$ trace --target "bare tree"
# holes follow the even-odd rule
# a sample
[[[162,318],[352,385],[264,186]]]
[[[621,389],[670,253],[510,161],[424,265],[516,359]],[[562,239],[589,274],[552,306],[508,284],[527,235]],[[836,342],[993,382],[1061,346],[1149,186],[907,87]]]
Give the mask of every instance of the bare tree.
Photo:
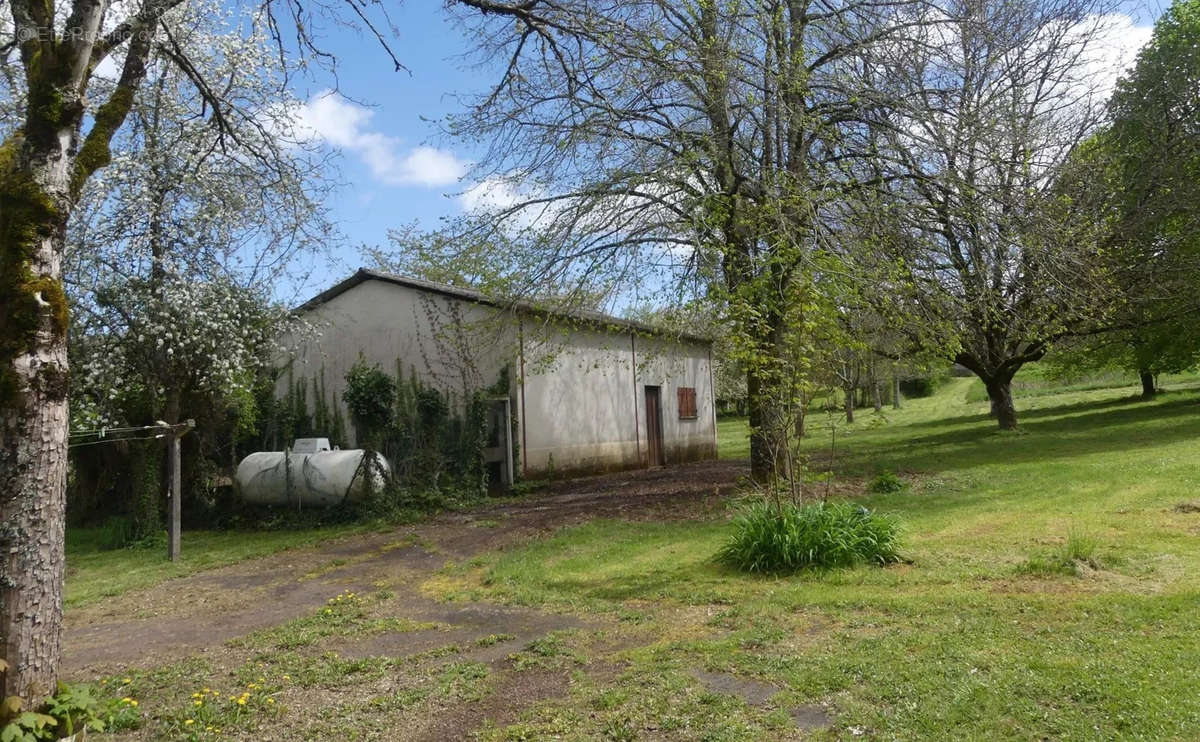
[[[915,22],[897,11],[911,3],[864,0],[774,0],[683,4],[667,0],[461,1],[486,15],[470,26],[484,60],[499,61],[508,69],[495,89],[471,102],[470,114],[450,122],[452,134],[493,142],[476,174],[498,194],[490,228],[536,230],[543,250],[535,266],[524,266],[526,280],[598,281],[624,292],[641,285],[689,284],[724,307],[738,345],[736,359],[746,373],[753,471],[762,478],[772,469],[769,419],[792,419],[767,408],[789,399],[784,336],[805,287],[829,241],[841,198],[866,182],[851,163],[868,153],[866,124],[879,101],[861,76],[861,51],[905,34]]]
[[[883,142],[898,171],[907,176],[892,193],[905,206],[887,212],[900,220],[890,245],[908,270],[906,285],[926,327],[942,335],[944,345],[957,348],[952,359],[976,374],[985,384],[1000,428],[1017,426],[1010,381],[1024,364],[1041,359],[1052,341],[1070,332],[1091,314],[1103,286],[1089,243],[1073,239],[1056,185],[1064,163],[1102,120],[1106,93],[1096,65],[1103,64],[1114,3],[1109,0],[950,0],[923,11],[930,19],[922,36],[875,49],[879,84],[912,106],[892,109]]]

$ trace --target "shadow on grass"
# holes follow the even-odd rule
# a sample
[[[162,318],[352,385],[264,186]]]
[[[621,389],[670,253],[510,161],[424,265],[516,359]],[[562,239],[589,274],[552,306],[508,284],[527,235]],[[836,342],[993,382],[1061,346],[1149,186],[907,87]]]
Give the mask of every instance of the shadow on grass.
[[[1057,460],[1074,456],[1162,445],[1182,440],[1200,437],[1200,401],[1193,392],[1165,402],[1141,403],[1139,397],[1041,408],[1023,413],[1020,431],[998,431],[987,416],[969,416],[939,421],[942,427],[978,420],[978,425],[884,443],[868,441],[840,450],[837,469],[843,473],[859,473],[884,467],[928,471],[948,471],[1003,461],[1007,463],[1026,463]]]
[[[1030,409],[1020,409],[1020,399],[1017,400],[1018,406],[1017,414],[1019,423],[1024,427],[1024,421],[1049,417],[1061,416],[1083,411],[1092,411],[1129,405],[1161,403],[1162,399],[1172,392],[1163,392],[1150,400],[1145,400],[1139,395],[1125,396],[1107,400],[1074,403],[1056,406],[1041,406]],[[916,422],[905,426],[914,429],[953,426],[977,423],[989,423],[992,429],[996,429],[995,419],[987,413],[981,413]]]

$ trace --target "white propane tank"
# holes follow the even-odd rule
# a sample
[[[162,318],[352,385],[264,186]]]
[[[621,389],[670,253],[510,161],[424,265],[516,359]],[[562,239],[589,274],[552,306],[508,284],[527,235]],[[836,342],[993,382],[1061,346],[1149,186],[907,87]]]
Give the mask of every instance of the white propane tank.
[[[259,452],[251,454],[242,460],[237,468],[236,479],[242,498],[248,503],[258,505],[334,506],[346,500],[355,501],[362,499],[367,490],[367,476],[374,478],[373,489],[381,489],[390,473],[390,465],[381,455],[376,454],[377,467],[367,467],[363,461],[365,451],[361,449],[327,450],[311,453]]]

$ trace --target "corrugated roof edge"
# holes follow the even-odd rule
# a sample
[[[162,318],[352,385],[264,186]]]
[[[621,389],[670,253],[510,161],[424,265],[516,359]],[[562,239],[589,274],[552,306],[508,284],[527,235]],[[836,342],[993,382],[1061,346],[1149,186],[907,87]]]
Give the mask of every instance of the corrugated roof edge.
[[[474,290],[362,268],[352,275],[295,308],[296,312],[308,311],[327,302],[348,290],[368,280],[377,280],[489,306],[504,310],[585,322],[603,328],[618,327],[643,334],[706,344],[712,344],[712,338],[688,333],[678,333],[636,321],[616,317],[599,312],[579,310],[570,312],[545,309],[524,301],[503,301]]]

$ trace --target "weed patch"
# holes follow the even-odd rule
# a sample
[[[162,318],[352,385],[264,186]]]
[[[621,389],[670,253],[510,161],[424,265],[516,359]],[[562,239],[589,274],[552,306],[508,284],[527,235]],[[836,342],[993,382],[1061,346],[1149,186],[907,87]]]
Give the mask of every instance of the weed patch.
[[[1095,538],[1073,531],[1059,548],[1050,553],[1032,557],[1018,566],[1018,572],[1036,576],[1080,576],[1086,572],[1102,569],[1104,565],[1098,555],[1099,544]]]

